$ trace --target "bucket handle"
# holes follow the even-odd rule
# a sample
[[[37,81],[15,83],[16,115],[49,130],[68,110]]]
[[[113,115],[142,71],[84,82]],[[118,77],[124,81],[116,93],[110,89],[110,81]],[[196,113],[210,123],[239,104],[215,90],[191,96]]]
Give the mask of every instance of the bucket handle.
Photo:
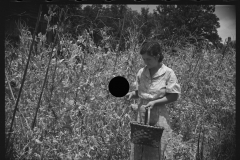
[[[147,114],[148,114],[147,119],[147,124],[145,121],[144,124],[149,125],[150,121],[150,110],[152,109],[148,108],[147,111],[148,109]],[[141,122],[142,122],[142,118],[140,110],[140,108],[138,109],[139,115],[138,113],[140,121]],[[145,113],[145,115],[146,115],[146,114]]]
[[[149,125],[150,119],[150,109],[151,111],[150,107],[146,110],[148,110],[148,114],[147,125]]]

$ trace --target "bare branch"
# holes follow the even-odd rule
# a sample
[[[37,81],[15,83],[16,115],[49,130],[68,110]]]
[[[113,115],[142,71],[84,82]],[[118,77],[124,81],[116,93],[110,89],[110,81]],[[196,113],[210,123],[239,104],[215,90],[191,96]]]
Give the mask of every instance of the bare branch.
[[[120,18],[117,18],[105,16],[100,16],[98,17],[106,18],[110,18],[120,20]]]

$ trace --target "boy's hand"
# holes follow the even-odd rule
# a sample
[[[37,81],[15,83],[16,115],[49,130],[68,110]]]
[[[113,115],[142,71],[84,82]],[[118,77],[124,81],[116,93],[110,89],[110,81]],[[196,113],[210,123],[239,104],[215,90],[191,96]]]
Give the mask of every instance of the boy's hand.
[[[152,101],[151,101],[146,105],[144,105],[144,107],[147,111],[148,108],[152,109],[154,107],[155,103]]]
[[[132,99],[133,95],[133,92],[129,92],[126,96],[128,97],[127,101],[128,100]]]

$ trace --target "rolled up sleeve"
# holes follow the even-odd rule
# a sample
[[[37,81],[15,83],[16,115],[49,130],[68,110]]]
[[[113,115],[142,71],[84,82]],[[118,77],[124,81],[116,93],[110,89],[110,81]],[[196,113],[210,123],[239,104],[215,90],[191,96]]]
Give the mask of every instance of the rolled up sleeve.
[[[180,86],[178,82],[178,80],[174,72],[172,71],[170,74],[170,75],[167,81],[166,92],[167,93],[176,93],[181,94],[181,90]]]

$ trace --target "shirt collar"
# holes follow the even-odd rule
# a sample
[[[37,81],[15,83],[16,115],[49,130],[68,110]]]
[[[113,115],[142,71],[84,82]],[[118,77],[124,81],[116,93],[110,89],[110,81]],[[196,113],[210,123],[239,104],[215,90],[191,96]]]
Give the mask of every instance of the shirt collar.
[[[161,67],[162,68],[159,68],[157,72],[154,74],[153,78],[158,77],[165,73],[166,71],[166,67],[163,63]],[[143,74],[149,78],[150,78],[150,73],[148,68],[147,67],[146,65],[144,68]]]

